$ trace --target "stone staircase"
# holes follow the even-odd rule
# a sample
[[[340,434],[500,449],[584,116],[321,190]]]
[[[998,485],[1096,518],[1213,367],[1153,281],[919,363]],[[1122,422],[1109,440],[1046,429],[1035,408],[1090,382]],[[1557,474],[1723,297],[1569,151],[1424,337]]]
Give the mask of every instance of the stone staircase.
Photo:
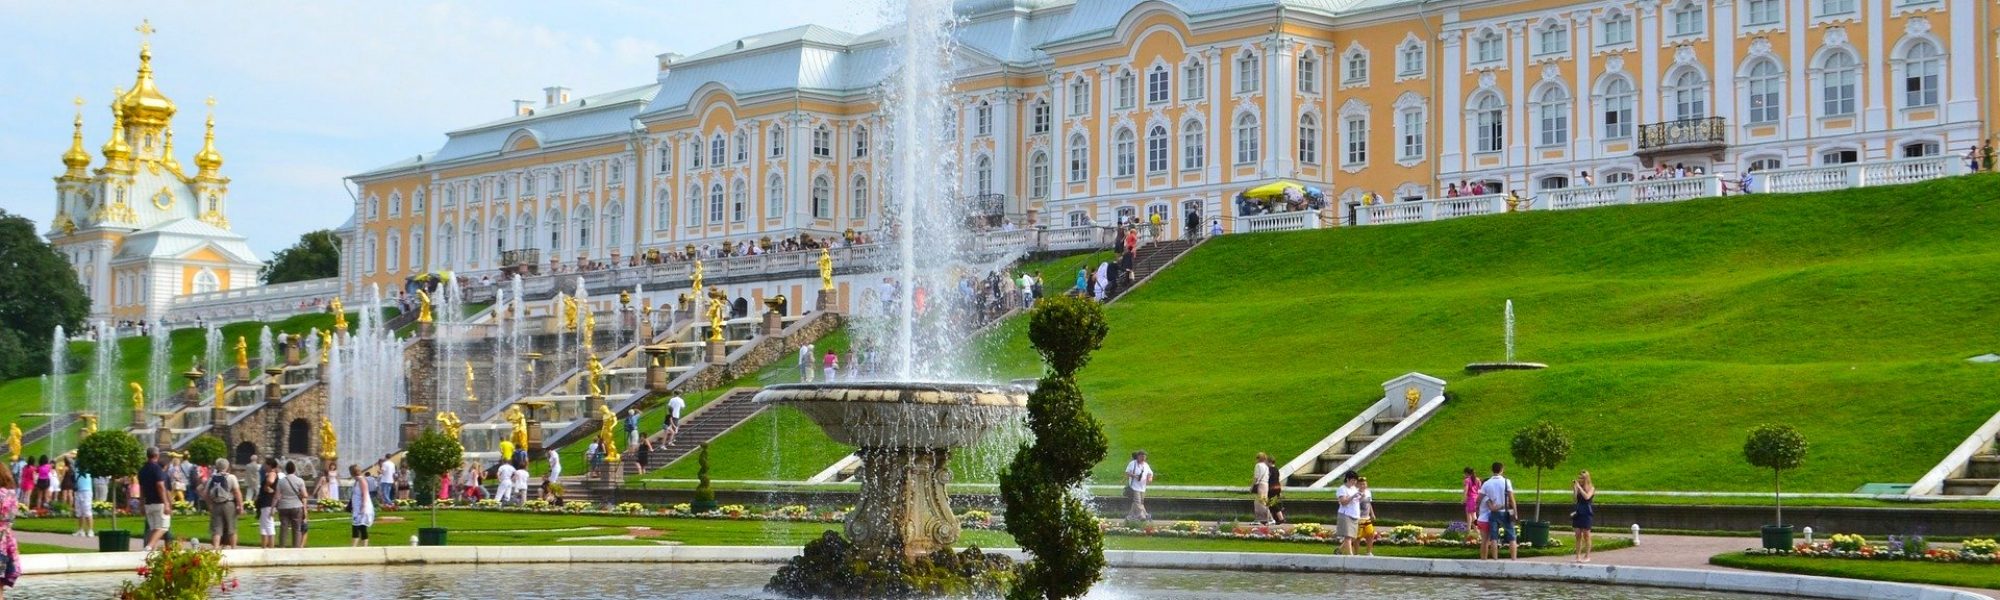
[[[1944,479],[1944,495],[1986,496],[2000,488],[2000,455],[1986,454],[1971,457],[1965,466],[1963,477]]]
[[[752,401],[761,388],[734,388],[722,396],[685,415],[674,446],[666,446],[667,437],[663,432],[654,434],[648,438],[654,442],[654,447],[646,469],[659,469],[695,453],[701,444],[708,443],[734,429],[765,410],[768,406]],[[621,466],[627,476],[643,474],[633,453],[624,453]]]
[[[1306,487],[1312,485],[1341,465],[1346,463],[1370,444],[1405,420],[1401,417],[1378,417],[1370,420],[1367,425],[1347,436],[1316,458],[1309,466],[1291,474],[1286,481],[1287,487]]]
[[[1201,242],[1183,239],[1157,242],[1143,245],[1137,252],[1130,283],[1116,289],[1116,293],[1107,299],[1107,303],[1114,301],[1146,281],[1153,275],[1178,259]]]

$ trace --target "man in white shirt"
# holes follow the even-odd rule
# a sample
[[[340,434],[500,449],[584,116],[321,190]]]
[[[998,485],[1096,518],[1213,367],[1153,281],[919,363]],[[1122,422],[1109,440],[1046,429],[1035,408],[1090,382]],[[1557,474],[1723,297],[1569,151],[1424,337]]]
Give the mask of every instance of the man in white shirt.
[[[1024,271],[1020,278],[1019,284],[1024,306],[1032,306],[1034,302],[1034,290],[1033,292],[1034,281],[1033,277]]]
[[[1358,535],[1359,522],[1362,515],[1362,501],[1361,492],[1357,485],[1359,475],[1353,471],[1349,471],[1343,475],[1343,484],[1336,490],[1337,510],[1337,523],[1335,534],[1340,541],[1339,553],[1355,555],[1355,542]]]
[[[518,468],[513,473],[514,499],[517,505],[525,502],[528,495],[529,485],[529,471],[525,468]]]
[[[1492,475],[1481,485],[1479,495],[1479,520],[1483,527],[1481,546],[1481,559],[1498,558],[1498,545],[1503,536],[1510,547],[1510,559],[1518,558],[1518,542],[1515,538],[1514,531],[1515,517],[1517,508],[1511,483],[1503,474],[1504,465],[1498,461],[1491,465]]]
[[[395,480],[396,466],[390,455],[386,455],[381,462],[379,474],[379,492],[376,496],[376,501],[385,506],[391,506],[395,504]]]
[[[502,505],[508,505],[513,498],[513,487],[512,483],[515,470],[511,463],[503,461],[497,470],[497,479],[495,499]]]
[[[1144,504],[1146,489],[1155,476],[1147,460],[1147,453],[1142,450],[1134,452],[1125,470],[1126,482],[1125,496],[1130,501],[1126,520],[1149,521],[1150,516]]]
[[[1265,525],[1273,523],[1269,508],[1269,485],[1271,474],[1268,469],[1267,463],[1270,459],[1266,453],[1260,452],[1256,458],[1256,462],[1253,466],[1253,518],[1258,525]]]
[[[808,343],[800,347],[798,357],[799,380],[802,382],[809,382],[813,381],[815,370],[814,360],[815,358],[814,348],[812,344]]]
[[[556,448],[545,448],[545,459],[549,467],[546,478],[559,483],[563,468]]]
[[[679,395],[675,395],[668,400],[667,407],[669,411],[665,428],[668,446],[674,445],[682,415],[687,402]]]

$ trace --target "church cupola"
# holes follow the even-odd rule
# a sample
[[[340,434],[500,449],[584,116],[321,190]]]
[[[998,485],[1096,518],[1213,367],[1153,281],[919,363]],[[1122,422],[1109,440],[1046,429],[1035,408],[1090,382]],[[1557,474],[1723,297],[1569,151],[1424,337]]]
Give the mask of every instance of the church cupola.
[[[84,147],[83,134],[83,118],[81,110],[84,100],[79,96],[75,101],[78,107],[74,122],[74,127],[71,146],[62,156],[62,160],[66,167],[65,177],[85,177],[92,158]]]
[[[203,146],[193,157],[198,170],[197,178],[213,179],[220,177],[219,171],[223,163],[223,157],[215,146],[215,119],[213,113],[214,101],[212,97],[208,101],[210,112],[207,118]]]

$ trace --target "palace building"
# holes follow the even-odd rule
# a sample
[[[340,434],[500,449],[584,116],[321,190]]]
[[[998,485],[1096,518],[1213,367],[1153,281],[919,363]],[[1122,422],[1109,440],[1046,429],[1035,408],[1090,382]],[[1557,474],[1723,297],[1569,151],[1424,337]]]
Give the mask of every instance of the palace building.
[[[1021,226],[1070,227],[1161,215],[1178,234],[1188,213],[1230,224],[1237,192],[1284,179],[1318,187],[1337,200],[1324,219],[1336,225],[1343,205],[1440,197],[1460,181],[1528,191],[1630,181],[1663,164],[1726,174],[1966,153],[1989,134],[1995,81],[1978,67],[1993,51],[1994,7],[1974,0],[1460,0],[959,0],[958,70],[949,115],[963,172],[961,201]],[[450,132],[443,147],[349,178],[359,188],[342,277],[345,285],[392,284],[427,269],[487,274],[511,262],[556,265],[625,260],[651,249],[872,230],[881,226],[879,85],[894,66],[890,33],[857,34],[809,26],[747,36],[690,56],[663,53],[650,83],[584,97],[552,86],[541,103],[519,101],[505,118]]]
[[[136,79],[129,89],[117,91],[111,103],[111,135],[101,148],[103,164],[92,170],[93,157],[85,148],[81,97],[69,149],[61,157],[66,170],[55,178],[57,209],[47,236],[76,272],[91,301],[91,319],[131,320],[158,319],[175,296],[220,292],[256,285],[260,263],[242,236],[232,232],[226,215],[230,180],[221,174],[223,157],[216,147],[214,116],[208,115],[201,148],[193,155],[194,173],[187,172],[175,154],[172,122],[178,107],[155,85],[150,45],[142,43]],[[151,34],[150,25],[140,25],[141,34]]]

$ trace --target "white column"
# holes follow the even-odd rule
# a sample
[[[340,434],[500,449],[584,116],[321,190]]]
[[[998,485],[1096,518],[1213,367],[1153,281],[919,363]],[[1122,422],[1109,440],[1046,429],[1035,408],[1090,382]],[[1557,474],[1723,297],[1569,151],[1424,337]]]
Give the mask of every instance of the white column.
[[[1635,25],[1637,32],[1637,44],[1641,55],[1640,66],[1633,79],[1635,86],[1635,99],[1638,103],[1639,123],[1658,123],[1661,119],[1660,79],[1659,32],[1659,21],[1658,16],[1661,6],[1650,2],[1642,2],[1637,5]]]
[[[1464,75],[1461,63],[1465,30],[1450,30],[1440,36],[1441,47],[1438,51],[1442,60],[1438,70],[1429,76],[1442,80],[1441,112],[1428,115],[1430,120],[1441,124],[1439,139],[1429,141],[1439,152],[1438,174],[1457,173],[1463,171],[1463,93],[1461,89]]]
[[[1527,87],[1526,75],[1529,68],[1526,30],[1527,24],[1524,20],[1506,23],[1505,31],[1508,60],[1508,103],[1511,115],[1505,131],[1511,133],[1502,164],[1506,167],[1527,166],[1528,146],[1534,134],[1528,114],[1529,94]],[[1521,178],[1509,182],[1509,187],[1524,186],[1525,172],[1512,173]]]
[[[1222,132],[1231,125],[1227,120],[1227,113],[1222,106],[1230,96],[1224,94],[1228,89],[1223,67],[1226,60],[1224,51],[1218,47],[1212,47],[1203,51],[1208,89],[1205,96],[1209,109],[1204,138],[1205,155],[1202,184],[1214,184],[1222,181],[1223,165],[1233,163],[1233,157],[1221,154],[1225,149],[1221,146]]]
[[[788,124],[786,133],[790,137],[786,148],[789,173],[785,183],[790,189],[788,195],[789,209],[785,218],[785,227],[794,230],[805,227],[810,221],[810,175],[808,161],[811,151],[809,121],[804,113],[794,112],[786,117]]]
[[[1260,174],[1265,177],[1289,176],[1293,174],[1296,157],[1293,141],[1296,133],[1296,118],[1293,110],[1296,69],[1294,41],[1281,35],[1268,39],[1265,51],[1265,71],[1271,76],[1266,78],[1264,132],[1266,141]]]
[[[1595,128],[1592,106],[1592,57],[1594,28],[1592,15],[1586,11],[1578,11],[1570,23],[1574,33],[1572,51],[1576,65],[1576,76],[1572,94],[1572,128],[1573,139],[1571,154],[1573,162],[1594,159],[1598,151],[1594,136]]]
[[[1723,117],[1728,126],[1735,127],[1740,121],[1735,100],[1737,87],[1733,82],[1736,58],[1734,41],[1732,36],[1736,29],[1733,7],[1735,0],[1715,0],[1711,36],[1714,62],[1712,67],[1710,88],[1713,93],[1713,108],[1710,115]]]
[[[1098,134],[1096,141],[1098,155],[1095,159],[1093,194],[1099,196],[1112,193],[1113,189],[1112,179],[1114,143],[1112,135],[1112,119],[1116,93],[1115,71],[1107,64],[1094,69],[1097,75],[1095,83],[1091,88],[1096,109]]]
[[[1868,57],[1864,58],[1863,72],[1866,76],[1866,95],[1863,101],[1863,131],[1879,131],[1888,128],[1888,108],[1894,102],[1887,97],[1891,89],[1886,83],[1892,72],[1888,54],[1891,49],[1886,44],[1883,28],[1886,18],[1884,11],[1888,2],[1870,2],[1860,2],[1866,16],[1858,25],[1866,29]],[[1879,157],[1870,155],[1869,141],[1862,141],[1861,160],[1866,161]]]
[[[746,221],[751,224],[749,231],[753,233],[761,233],[767,231],[764,219],[769,213],[766,205],[769,201],[766,191],[763,159],[769,150],[762,146],[768,142],[758,120],[743,124],[749,140],[748,178],[746,183],[749,187],[749,197],[761,201],[746,207]],[[657,198],[658,190],[651,190],[652,194]]]
[[[113,304],[111,271],[109,265],[114,249],[114,243],[109,240],[102,240],[93,244],[93,260],[95,268],[95,281],[92,291],[93,316],[107,316]]]
[[[1787,141],[1802,139],[1809,135],[1809,120],[1815,109],[1808,76],[1809,53],[1804,35],[1787,35],[1787,86],[1784,136]],[[1808,11],[1808,0],[1790,0],[1787,16],[1791,25],[1788,30],[1804,31],[1811,23],[1812,13]],[[1784,167],[1793,166],[1788,155]]]
[[[996,96],[993,108],[992,136],[994,145],[993,160],[995,193],[1003,194],[1012,204],[1025,207],[1026,197],[1015,192],[1021,188],[1017,184],[1018,173],[1015,167],[1016,150],[1022,132],[1018,130],[1015,115],[1020,106],[1021,94],[1011,89],[1002,89]]]
[[[1051,128],[1051,187],[1048,212],[1053,213],[1068,197],[1068,184],[1070,180],[1068,168],[1068,124],[1071,118],[1068,77],[1058,71],[1051,76],[1052,119]],[[1058,223],[1052,213],[1048,223]],[[1065,219],[1061,224],[1068,224]]]
[[[1974,121],[1978,120],[1978,67],[1983,63],[1978,55],[1976,43],[1982,34],[1973,19],[1965,16],[1978,14],[1975,0],[1951,0],[1951,6],[1946,15],[1955,15],[1960,18],[1950,18],[1950,41],[1947,53],[1948,91],[1944,121],[1953,123]]]

